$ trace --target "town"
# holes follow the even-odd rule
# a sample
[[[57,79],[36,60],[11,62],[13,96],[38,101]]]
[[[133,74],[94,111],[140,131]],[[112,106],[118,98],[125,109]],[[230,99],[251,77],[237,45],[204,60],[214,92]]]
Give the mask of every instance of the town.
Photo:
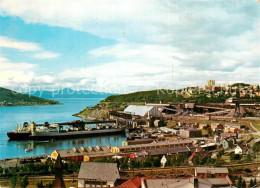
[[[15,159],[5,159],[0,162],[1,185],[10,184],[14,187],[18,185],[22,187],[33,184],[38,187],[128,187],[145,188],[170,187],[258,187],[260,182],[260,122],[259,115],[260,103],[254,97],[259,96],[259,86],[245,85],[239,86],[215,86],[215,81],[209,80],[205,88],[211,91],[210,96],[224,92],[227,97],[224,103],[218,103],[197,104],[196,100],[173,103],[157,103],[131,104],[122,110],[110,109],[107,121],[114,122],[114,125],[126,125],[127,139],[118,146],[102,145],[82,147],[75,146],[70,149],[54,150],[48,155]],[[197,93],[196,88],[185,90],[179,92]]]

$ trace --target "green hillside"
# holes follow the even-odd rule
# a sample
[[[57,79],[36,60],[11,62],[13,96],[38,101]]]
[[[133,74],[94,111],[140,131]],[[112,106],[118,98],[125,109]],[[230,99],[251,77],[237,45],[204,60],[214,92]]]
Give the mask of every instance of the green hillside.
[[[49,105],[60,104],[59,102],[41,98],[36,97],[27,95],[28,94],[22,94],[8,89],[2,88],[0,86],[0,106],[23,106],[42,105]]]
[[[201,104],[210,103],[223,102],[230,96],[227,96],[221,95],[217,97],[213,97],[209,98],[206,95],[208,94],[198,94],[186,96],[174,93],[174,92],[168,90],[168,92],[165,90],[152,90],[150,91],[144,91],[126,94],[110,96],[105,99],[104,102],[120,103],[129,102],[140,102],[159,103],[159,102],[166,103],[171,102],[175,103],[185,101],[196,100],[197,103]]]
[[[104,118],[108,118],[107,115],[109,110],[122,110],[127,106],[131,104],[144,105],[145,102],[150,103],[160,103],[158,102],[166,103],[170,102],[175,103],[187,101],[191,101],[195,100],[199,104],[213,103],[224,102],[230,96],[226,96],[222,95],[217,97],[212,96],[211,98],[207,98],[206,94],[196,94],[192,96],[177,95],[173,92],[168,90],[168,92],[165,90],[159,90],[159,92],[156,90],[151,90],[149,91],[142,91],[133,93],[118,95],[113,95],[108,97],[104,100],[99,103],[94,107],[90,108],[88,107],[83,110],[75,115],[80,117],[84,119],[91,119],[89,120],[97,119],[101,120],[104,116]]]

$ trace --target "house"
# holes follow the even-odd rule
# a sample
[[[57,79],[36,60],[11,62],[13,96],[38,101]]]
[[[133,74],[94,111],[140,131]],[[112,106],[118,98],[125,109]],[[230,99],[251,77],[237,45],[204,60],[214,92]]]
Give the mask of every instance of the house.
[[[251,148],[247,145],[237,145],[234,150],[235,154],[243,155],[244,154],[251,154],[252,152]]]
[[[224,131],[226,133],[230,133],[228,132],[232,133],[236,133],[240,131],[240,127],[239,129],[238,126],[226,125],[225,124]]]
[[[208,127],[208,124],[204,123],[199,123],[199,129],[204,129]]]
[[[117,167],[117,163],[107,163],[87,162],[82,162],[81,165],[78,176],[78,186],[79,188],[88,187],[115,187],[115,184],[116,180],[120,179],[120,177],[119,172]]]
[[[189,138],[198,137],[202,137],[202,131],[200,129],[188,128],[189,129],[184,129],[180,130],[180,136],[183,138]]]
[[[204,144],[197,147],[198,150],[202,151],[206,151],[215,150],[217,148],[218,144],[216,143],[206,143],[208,144]]]
[[[224,149],[228,149],[230,146],[229,142],[225,139],[222,139],[220,142],[220,143]]]
[[[224,129],[224,126],[222,124],[218,123],[211,123],[210,128],[211,126],[212,131],[214,131],[214,132],[220,129]]]
[[[132,178],[118,186],[116,187],[119,188],[141,188],[141,178],[139,177],[136,177]]]
[[[160,130],[164,132],[165,133],[170,134],[179,135],[180,131],[178,129],[174,129],[165,127],[160,127]]]
[[[162,113],[158,110],[158,107],[153,106],[137,105],[130,105],[126,108],[125,108],[123,112],[126,114],[129,114],[133,116],[139,116],[143,118],[150,117],[150,116],[155,117],[162,117]]]
[[[166,188],[203,188],[222,187],[231,187],[233,183],[232,182],[228,176],[227,176],[223,178],[198,178],[194,177],[196,178],[176,179],[146,179],[142,178],[142,188],[159,188],[157,187]]]
[[[243,151],[241,146],[237,145],[234,150],[235,154],[243,155],[241,154],[243,154]]]
[[[238,134],[236,133],[222,133],[220,134],[221,138],[235,138],[235,140],[238,136]]]
[[[225,178],[229,173],[228,168],[225,167],[221,168],[202,167],[196,167],[195,170],[195,177],[202,178],[213,178],[211,177],[218,178]]]

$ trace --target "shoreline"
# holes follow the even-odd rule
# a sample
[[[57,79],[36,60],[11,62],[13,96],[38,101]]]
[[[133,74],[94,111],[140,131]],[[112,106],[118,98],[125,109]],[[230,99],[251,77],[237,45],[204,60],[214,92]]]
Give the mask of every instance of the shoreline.
[[[62,103],[58,102],[60,103],[54,104],[42,104],[28,105],[0,105],[0,107],[16,107],[29,106],[46,106],[59,105],[64,104]]]

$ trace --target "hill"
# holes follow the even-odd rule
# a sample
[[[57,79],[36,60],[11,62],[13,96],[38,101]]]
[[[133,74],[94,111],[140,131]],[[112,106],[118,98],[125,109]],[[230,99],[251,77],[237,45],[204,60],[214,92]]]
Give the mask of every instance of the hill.
[[[116,94],[100,92],[85,90],[73,90],[69,88],[65,88],[61,90],[47,91],[42,91],[36,90],[38,91],[33,91],[25,93],[33,96],[44,98],[105,98],[111,95],[115,95]]]
[[[47,99],[45,99],[33,96],[30,96],[26,94],[22,94],[5,88],[1,88],[0,86],[0,106],[24,106],[43,105],[51,105],[60,104],[59,102]]]
[[[207,97],[207,94],[202,94],[198,95],[198,94],[191,96],[186,96],[178,94],[177,95],[174,91],[160,90],[152,90],[148,91],[143,91],[126,94],[117,95],[113,95],[108,97],[99,103],[94,107],[90,108],[86,108],[80,112],[74,115],[80,117],[84,119],[88,119],[92,120],[97,119],[107,118],[108,112],[110,110],[122,110],[127,106],[131,104],[138,104],[143,105],[145,102],[150,103],[160,103],[158,102],[166,103],[170,102],[174,103],[178,103],[178,102],[195,100],[199,104],[213,103],[224,102],[230,96],[219,95],[221,96],[216,97],[212,96],[211,98]]]
[[[209,98],[206,93],[197,94],[191,95],[186,95],[176,94],[175,91],[167,90],[153,90],[149,91],[144,91],[132,93],[113,96],[109,96],[102,102],[117,103],[142,102],[143,104],[144,102],[153,103],[160,103],[158,102],[167,103],[169,102],[176,103],[184,101],[197,100],[195,101],[199,104],[212,103],[218,103],[225,102],[225,101],[229,96],[220,95],[215,97],[216,96],[213,96]]]

